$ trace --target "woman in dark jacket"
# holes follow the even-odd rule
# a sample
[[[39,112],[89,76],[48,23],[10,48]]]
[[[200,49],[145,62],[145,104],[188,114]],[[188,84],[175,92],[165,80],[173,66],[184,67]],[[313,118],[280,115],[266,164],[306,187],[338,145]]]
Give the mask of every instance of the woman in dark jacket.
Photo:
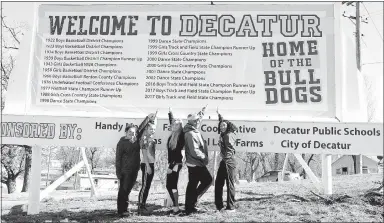
[[[144,132],[146,126],[150,123],[156,122],[156,115],[148,115],[142,122],[139,127],[131,123],[126,125],[125,132],[125,136],[121,137],[117,145],[116,150],[116,175],[119,180],[119,188],[117,201],[117,205],[118,213],[120,217],[129,216],[130,212],[128,209],[129,200],[129,196],[134,185],[135,184],[140,166],[141,159],[140,158],[140,146],[139,142]]]
[[[219,118],[219,125],[218,132],[220,135],[219,143],[220,148],[220,152],[222,159],[217,174],[215,184],[215,203],[217,210],[221,211],[224,207],[223,202],[223,190],[225,181],[227,185],[227,210],[235,210],[234,204],[235,200],[235,178],[234,180],[235,174],[236,165],[235,154],[235,140],[234,136],[237,131],[237,127],[231,122],[223,119],[218,110],[217,111]]]
[[[172,111],[170,107],[168,115],[170,124],[172,128],[172,132],[167,142],[168,156],[168,162],[169,166],[167,172],[166,187],[172,200],[173,204],[173,213],[176,214],[180,212],[178,201],[178,191],[177,184],[178,186],[179,173],[182,167],[182,160],[183,158],[182,153],[185,143],[183,129],[183,124],[181,119],[174,119]]]

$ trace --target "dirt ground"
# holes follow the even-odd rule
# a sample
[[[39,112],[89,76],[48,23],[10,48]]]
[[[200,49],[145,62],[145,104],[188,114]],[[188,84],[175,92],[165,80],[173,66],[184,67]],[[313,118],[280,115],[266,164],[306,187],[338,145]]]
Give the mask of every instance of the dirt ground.
[[[383,205],[381,196],[381,203],[363,196],[367,191],[378,186],[378,182],[383,180],[383,174],[370,174],[368,175],[354,175],[333,177],[333,195],[320,198],[310,191],[320,194],[309,180],[303,180],[299,182],[285,182],[279,183],[273,182],[259,183],[253,182],[236,185],[236,203],[237,209],[235,213],[221,212],[216,212],[214,202],[214,187],[210,188],[202,198],[199,204],[202,212],[188,216],[170,216],[167,208],[163,207],[164,196],[165,190],[151,191],[147,202],[152,213],[147,216],[134,215],[126,218],[119,218],[116,213],[116,201],[117,191],[101,191],[97,199],[90,198],[90,192],[72,191],[55,191],[50,198],[41,202],[40,214],[31,216],[25,215],[26,207],[13,202],[27,200],[27,194],[2,195],[2,222],[74,222],[99,221],[118,222],[203,222],[307,222],[383,222]],[[135,212],[138,192],[134,190],[130,196],[130,209]],[[181,195],[179,201],[183,210],[185,195],[185,185],[179,187]],[[346,194],[350,197],[340,197]],[[223,194],[225,201],[226,193]]]

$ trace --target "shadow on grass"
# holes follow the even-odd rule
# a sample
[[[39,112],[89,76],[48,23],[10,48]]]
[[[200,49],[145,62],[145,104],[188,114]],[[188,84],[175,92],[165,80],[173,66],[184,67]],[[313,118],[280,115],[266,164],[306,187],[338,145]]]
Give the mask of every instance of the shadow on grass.
[[[274,194],[269,194],[263,193],[265,194],[260,193],[256,193],[249,191],[241,191],[238,193],[249,195],[264,196],[274,196]]]
[[[117,215],[117,211],[114,209],[102,209],[91,211],[78,211],[80,212],[69,211],[65,209],[57,212],[42,212],[36,215],[27,215],[27,211],[23,205],[17,205],[12,207],[9,214],[3,215],[2,218],[5,222],[43,222],[47,221],[54,222],[62,222],[67,219],[70,222],[76,221],[77,222],[87,222],[91,221],[100,222],[109,222],[122,219]],[[165,209],[160,211],[156,211],[165,208],[159,205],[153,205],[149,204],[147,208],[151,211],[147,214],[142,214],[142,216],[150,215],[153,216],[169,216],[169,211]],[[131,207],[130,210],[134,216],[137,216],[137,209]],[[135,205],[135,202],[130,203]],[[131,217],[124,217],[129,219]]]

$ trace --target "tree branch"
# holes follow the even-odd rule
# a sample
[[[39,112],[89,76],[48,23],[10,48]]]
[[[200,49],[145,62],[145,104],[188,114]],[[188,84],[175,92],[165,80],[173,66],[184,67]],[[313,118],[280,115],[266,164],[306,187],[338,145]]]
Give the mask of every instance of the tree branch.
[[[20,48],[16,47],[8,46],[3,46],[3,48],[8,49],[13,49],[17,50]]]
[[[6,24],[4,20],[4,16],[1,17],[3,27],[5,27],[11,34],[14,40],[19,44],[20,44],[20,42],[15,31],[15,29],[8,26]]]

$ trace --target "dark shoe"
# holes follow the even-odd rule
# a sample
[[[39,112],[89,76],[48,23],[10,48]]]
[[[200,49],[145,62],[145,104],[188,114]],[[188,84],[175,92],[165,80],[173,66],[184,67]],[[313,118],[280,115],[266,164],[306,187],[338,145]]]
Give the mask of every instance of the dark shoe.
[[[150,211],[146,208],[148,207],[142,206],[138,208],[138,214],[141,215],[145,215],[150,213]]]
[[[185,210],[185,214],[188,215],[195,213],[196,213],[199,211],[195,208],[194,208],[190,210]]]
[[[123,217],[127,217],[131,216],[129,212],[126,212],[122,213],[118,213],[118,215],[121,219]]]
[[[179,215],[183,212],[180,210],[176,211],[176,212],[172,210],[170,215],[177,216],[175,215]]]
[[[233,212],[236,212],[236,209],[234,208],[226,208],[225,211],[227,212],[231,212],[229,213]]]
[[[217,211],[220,211],[224,209],[224,206],[220,206],[222,207],[216,207]]]

